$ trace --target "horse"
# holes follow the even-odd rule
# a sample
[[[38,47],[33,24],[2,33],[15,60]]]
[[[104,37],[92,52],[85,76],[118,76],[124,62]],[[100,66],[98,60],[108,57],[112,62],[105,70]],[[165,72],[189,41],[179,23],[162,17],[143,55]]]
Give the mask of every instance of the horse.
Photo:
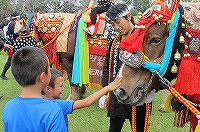
[[[78,24],[82,23],[85,27],[87,24],[85,21],[89,22],[87,14],[88,15],[91,8],[86,8],[81,11],[77,14],[65,13],[37,13],[37,18],[35,15],[35,25],[36,23],[35,29],[42,40],[44,45],[39,45],[46,53],[50,61],[50,64],[60,70],[66,71],[69,83],[70,83],[70,93],[68,99],[75,100],[81,99],[85,93],[87,87],[96,88],[102,88],[101,84],[101,80],[103,64],[105,57],[108,42],[107,37],[105,31],[108,31],[107,26],[105,22],[102,18],[102,14],[98,15],[97,23],[96,28],[98,29],[95,35],[92,36],[82,32],[80,36],[87,36],[84,38],[80,38],[83,40],[77,40],[77,36],[78,30],[82,30],[82,26],[78,29],[76,28]],[[76,49],[75,49],[77,41],[81,41],[85,40],[89,46],[89,52],[90,54],[88,59],[90,64],[90,68],[89,66],[88,69],[87,75],[85,75],[85,78],[89,78],[90,80],[80,85],[79,82],[73,83],[73,68],[75,72],[79,71],[74,68],[76,66],[74,63],[75,59],[75,55]],[[77,72],[75,76],[79,76]],[[104,33],[101,32],[104,30]],[[33,15],[32,17],[31,19],[33,19]]]
[[[134,27],[136,28],[135,32],[121,42],[119,46],[121,50],[120,54],[120,58],[123,63],[119,71],[118,75],[123,77],[122,84],[114,93],[119,101],[125,104],[129,104],[133,106],[138,106],[152,101],[156,91],[173,85],[169,82],[176,78],[176,82],[174,86],[176,90],[190,101],[197,106],[200,101],[199,98],[199,90],[197,89],[199,85],[198,81],[199,77],[199,68],[198,63],[200,59],[198,56],[199,48],[199,42],[200,30],[199,32],[200,23],[199,8],[200,2],[191,3],[167,0],[168,1],[151,1],[151,6],[141,15],[138,24]],[[186,122],[190,121],[191,131],[194,131],[197,124],[196,116],[192,112],[188,112],[188,109],[179,109],[175,110],[177,116],[173,124],[178,127],[182,127]],[[177,104],[181,101],[175,98]]]

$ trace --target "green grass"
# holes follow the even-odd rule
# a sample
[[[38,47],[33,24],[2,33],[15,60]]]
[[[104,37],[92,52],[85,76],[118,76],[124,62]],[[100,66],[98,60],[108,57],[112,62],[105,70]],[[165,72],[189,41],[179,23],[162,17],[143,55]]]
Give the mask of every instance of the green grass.
[[[107,114],[105,109],[100,109],[98,106],[98,102],[96,102],[96,103],[89,107],[77,110],[72,113],[74,114],[68,115],[69,121],[69,131],[72,132],[106,132],[108,131],[109,123],[109,118],[106,116]],[[161,92],[158,92],[155,97],[153,104],[152,114],[150,118],[150,125],[149,132],[189,132],[189,124],[188,124],[183,128],[177,128],[173,127],[173,123],[174,113],[161,113],[157,110],[161,107],[160,106],[162,99]],[[0,101],[0,110],[2,116],[2,111],[3,107],[7,101],[19,95],[21,90],[20,86],[17,83],[11,73],[10,69],[9,69],[6,75],[8,77],[12,79],[8,80],[4,80],[0,79],[0,95],[3,95],[3,97]],[[2,51],[1,53],[0,51],[0,72],[1,72],[5,63],[7,59],[7,55]],[[65,90],[63,95],[63,99],[67,98],[69,94],[69,85],[68,81],[65,81]],[[124,125],[122,132],[131,132],[129,121],[127,120]],[[86,94],[85,97],[86,97],[98,90],[96,89],[88,89]],[[1,122],[0,123],[0,132],[3,131],[3,126],[2,117],[0,117]],[[15,110],[13,110],[17,112],[19,111]]]

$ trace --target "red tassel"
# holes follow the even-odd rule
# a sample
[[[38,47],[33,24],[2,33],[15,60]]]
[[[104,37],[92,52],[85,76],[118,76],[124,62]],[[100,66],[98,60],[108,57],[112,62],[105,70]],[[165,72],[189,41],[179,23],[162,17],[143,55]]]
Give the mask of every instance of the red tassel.
[[[182,58],[182,60],[179,69],[177,78],[176,83],[174,86],[177,91],[182,94],[189,95],[191,95],[200,94],[200,89],[198,88],[200,83],[200,65],[198,61],[194,58],[193,57],[189,57],[187,58]],[[199,99],[198,101],[200,101]]]
[[[11,57],[12,57],[13,53],[12,49],[9,49],[7,53],[8,56]]]

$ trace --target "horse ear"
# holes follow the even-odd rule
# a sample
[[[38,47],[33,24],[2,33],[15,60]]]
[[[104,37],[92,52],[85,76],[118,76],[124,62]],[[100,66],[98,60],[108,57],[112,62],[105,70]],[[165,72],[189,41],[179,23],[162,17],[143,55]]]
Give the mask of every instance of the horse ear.
[[[171,12],[174,13],[177,9],[180,3],[180,0],[165,0],[166,5]]]
[[[149,4],[150,6],[157,0],[149,0]]]
[[[150,6],[154,4],[156,2],[164,2],[166,0],[149,0],[149,4]]]

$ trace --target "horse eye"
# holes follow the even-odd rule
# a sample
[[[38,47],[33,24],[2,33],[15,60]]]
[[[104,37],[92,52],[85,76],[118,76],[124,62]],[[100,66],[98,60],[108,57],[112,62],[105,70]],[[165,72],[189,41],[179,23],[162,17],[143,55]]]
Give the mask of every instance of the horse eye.
[[[150,40],[150,44],[155,44],[153,45],[160,43],[161,39],[159,38],[152,38],[154,39]]]

